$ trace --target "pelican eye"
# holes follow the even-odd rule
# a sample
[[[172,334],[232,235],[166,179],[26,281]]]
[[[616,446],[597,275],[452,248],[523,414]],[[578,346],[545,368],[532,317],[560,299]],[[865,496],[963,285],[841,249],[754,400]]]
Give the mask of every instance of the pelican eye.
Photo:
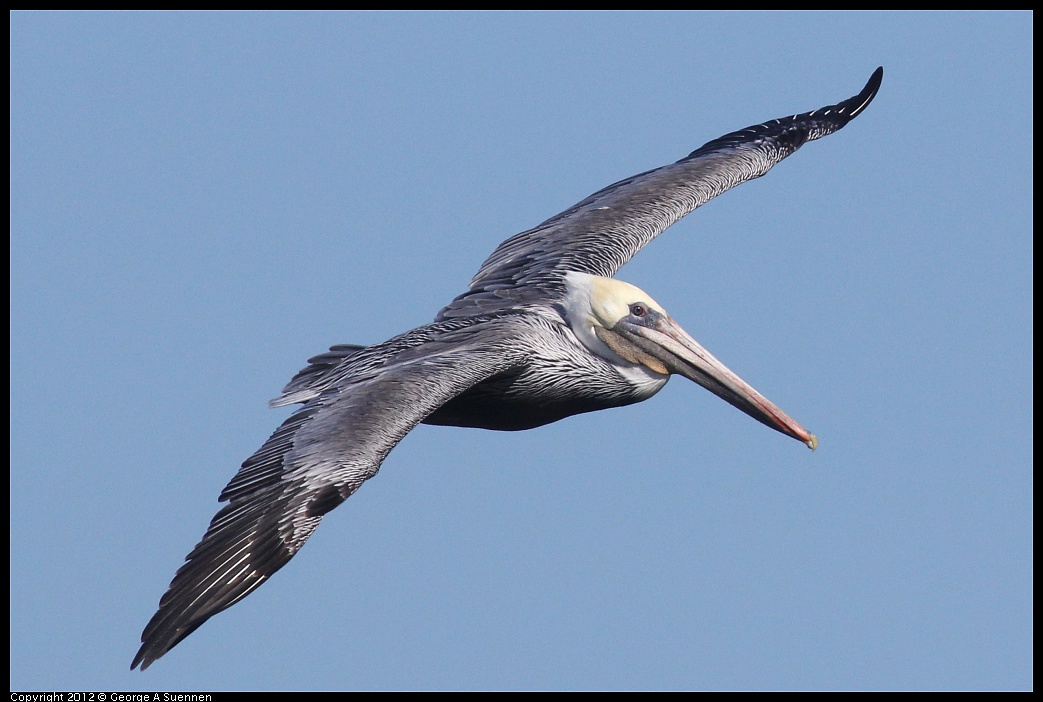
[[[645,317],[648,311],[647,307],[641,303],[635,303],[630,305],[629,309],[631,315],[640,318]]]

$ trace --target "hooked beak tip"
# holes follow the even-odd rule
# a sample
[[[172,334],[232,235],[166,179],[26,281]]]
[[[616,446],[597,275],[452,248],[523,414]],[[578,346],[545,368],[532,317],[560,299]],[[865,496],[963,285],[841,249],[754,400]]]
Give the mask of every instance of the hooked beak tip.
[[[768,426],[803,443],[814,451],[818,446],[818,439],[739,377],[711,354],[667,316],[663,315],[654,328],[642,327],[625,328],[615,333],[641,352],[640,361],[656,372],[680,374],[701,385],[742,411]]]

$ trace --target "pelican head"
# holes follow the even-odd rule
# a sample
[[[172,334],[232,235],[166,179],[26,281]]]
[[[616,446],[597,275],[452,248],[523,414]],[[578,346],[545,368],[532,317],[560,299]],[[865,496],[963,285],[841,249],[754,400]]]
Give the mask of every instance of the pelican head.
[[[658,303],[638,287],[616,279],[579,273],[569,273],[565,279],[569,290],[566,306],[566,315],[570,326],[588,350],[621,369],[643,367],[658,377],[679,374],[697,383],[765,425],[801,441],[814,450],[817,446],[817,438],[730,370],[680,327]]]

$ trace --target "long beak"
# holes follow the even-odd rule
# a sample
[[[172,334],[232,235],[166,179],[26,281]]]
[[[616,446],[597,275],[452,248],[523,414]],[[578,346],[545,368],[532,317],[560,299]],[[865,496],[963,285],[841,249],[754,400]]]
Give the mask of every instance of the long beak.
[[[669,372],[682,375],[699,384],[747,414],[773,429],[801,441],[813,450],[818,446],[817,438],[724,365],[664,313],[656,320],[653,327],[625,324],[618,324],[613,330],[662,363]]]

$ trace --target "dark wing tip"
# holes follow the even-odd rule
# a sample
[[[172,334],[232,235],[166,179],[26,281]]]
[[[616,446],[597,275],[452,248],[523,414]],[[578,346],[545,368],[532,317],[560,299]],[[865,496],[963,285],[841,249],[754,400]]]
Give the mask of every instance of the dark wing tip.
[[[203,624],[205,620],[184,629],[177,637],[172,640],[161,641],[144,639],[130,666],[131,671],[138,667],[143,672],[154,662],[160,658]]]
[[[850,117],[853,118],[862,112],[872,101],[878,92],[881,85],[884,71],[882,65],[874,71],[861,93],[840,104],[844,107],[850,106]]]
[[[212,565],[203,552],[213,547],[213,542],[202,541],[190,555],[187,562],[178,572],[160,603],[158,610],[146,626],[141,637],[142,643],[131,664],[131,669],[138,667],[143,671],[186,638],[213,616],[233,605],[255,590],[291,559],[297,549],[291,549],[276,541],[277,537],[272,537],[252,545],[259,557],[255,563],[229,576],[220,572],[227,561]]]
[[[873,100],[877,94],[882,83],[883,67],[879,66],[873,73],[862,90],[856,95],[835,105],[814,111],[805,115],[794,115],[795,118],[813,117],[821,115],[834,114],[843,116],[841,121],[845,124],[863,112]]]
[[[842,128],[867,108],[878,92],[882,81],[883,67],[878,67],[860,93],[844,101],[815,110],[758,124],[730,133],[706,143],[684,158],[681,162],[698,158],[722,149],[740,148],[766,140],[773,142],[781,153],[776,162],[793,152],[806,142],[818,139]]]

